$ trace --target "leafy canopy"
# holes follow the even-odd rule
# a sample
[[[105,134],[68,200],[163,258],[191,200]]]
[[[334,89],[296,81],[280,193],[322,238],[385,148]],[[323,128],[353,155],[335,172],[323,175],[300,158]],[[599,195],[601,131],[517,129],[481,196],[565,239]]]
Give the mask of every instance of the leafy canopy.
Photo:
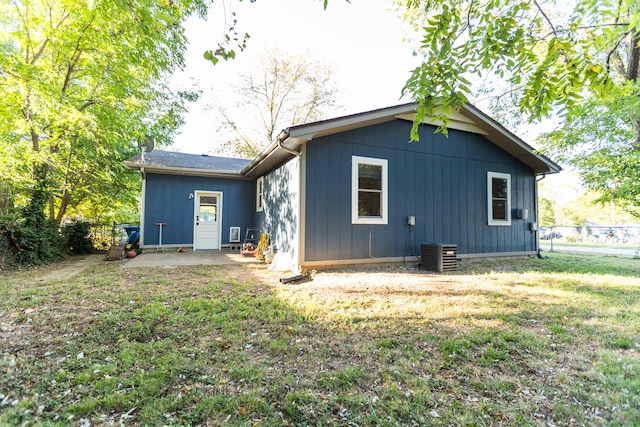
[[[633,143],[637,137],[631,123],[631,117],[640,111],[640,97],[627,97],[616,102],[605,102],[592,98],[575,107],[565,115],[563,125],[542,135],[540,140],[543,150],[553,154],[559,161],[571,165],[579,171],[584,186],[599,195],[595,201],[601,204],[614,203],[640,219],[640,149],[636,148]]]
[[[138,178],[125,170],[121,162],[137,150],[137,142],[149,133],[160,143],[167,143],[180,124],[185,102],[192,98],[189,94],[175,93],[164,83],[175,68],[184,66],[185,39],[184,22],[191,14],[206,14],[206,6],[201,0],[136,0],[125,2],[114,0],[32,0],[18,1],[0,0],[0,91],[3,95],[0,104],[0,180],[8,181],[28,201],[36,190],[47,194],[52,215],[59,223],[70,206],[80,212],[82,204],[104,203],[106,199],[134,202]]]
[[[406,18],[422,31],[423,63],[414,70],[403,91],[410,93],[421,105],[418,116],[436,115],[443,120],[446,128],[446,113],[466,103],[472,91],[471,77],[495,73],[523,90],[518,106],[533,119],[549,115],[556,108],[567,110],[582,102],[585,97],[593,96],[603,99],[617,99],[638,94],[638,34],[640,27],[640,8],[637,0],[581,0],[565,3],[537,0],[400,0],[406,11]],[[418,138],[414,128],[413,138]]]
[[[544,151],[578,170],[585,185],[601,194],[600,202],[614,202],[640,217],[640,103],[640,2],[636,0],[573,0],[567,3],[541,0],[399,0],[405,11],[405,17],[422,31],[423,63],[414,70],[404,89],[421,104],[411,137],[417,140],[417,126],[426,115],[436,116],[444,122],[440,130],[446,132],[447,113],[460,107],[474,95],[473,79],[496,76],[508,84],[520,110],[533,121],[559,112],[564,124],[542,137]]]

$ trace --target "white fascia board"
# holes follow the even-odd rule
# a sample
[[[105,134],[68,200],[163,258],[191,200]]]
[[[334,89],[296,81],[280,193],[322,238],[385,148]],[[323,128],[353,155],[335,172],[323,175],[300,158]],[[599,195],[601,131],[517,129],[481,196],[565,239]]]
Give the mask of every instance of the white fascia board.
[[[472,133],[480,134],[485,136],[489,136],[487,132],[479,127],[472,121],[458,113],[454,115],[450,115],[447,125],[447,129],[454,129]],[[422,123],[427,125],[440,126],[444,123],[442,120],[431,117],[425,117]],[[415,113],[399,114],[397,118],[413,122],[415,119]]]
[[[229,178],[245,178],[241,172],[236,172],[221,170],[199,169],[172,167],[166,167],[141,163],[129,162],[125,162],[125,165],[131,169],[137,169],[144,168],[146,173],[157,173],[177,175],[198,176]]]
[[[331,119],[313,124],[307,125],[301,125],[287,129],[287,133],[289,137],[300,142],[305,142],[318,137],[366,126],[373,124],[386,122],[396,119],[396,116],[409,113],[415,113],[417,103],[411,103],[398,106],[380,109],[369,112],[352,115],[336,119]]]
[[[487,131],[490,140],[500,146],[519,160],[528,165],[538,174],[545,173],[557,173],[562,170],[559,165],[543,156],[536,154],[534,148],[487,115],[479,110],[471,104],[466,104],[461,110],[471,115],[479,126]],[[504,142],[508,146],[501,145],[500,142]]]

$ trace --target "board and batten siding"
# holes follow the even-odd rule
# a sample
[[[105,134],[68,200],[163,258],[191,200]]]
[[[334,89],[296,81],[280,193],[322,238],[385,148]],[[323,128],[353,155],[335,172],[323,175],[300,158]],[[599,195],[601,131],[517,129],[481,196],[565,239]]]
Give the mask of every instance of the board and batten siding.
[[[228,179],[196,176],[170,175],[147,173],[146,178],[144,220],[144,246],[154,246],[158,244],[159,231],[156,222],[167,222],[167,226],[163,228],[163,245],[173,245],[188,246],[193,245],[194,221],[194,199],[189,199],[189,194],[195,195],[195,191],[203,191],[222,192],[222,234],[221,245],[229,245],[229,237],[230,227],[237,226],[241,227],[241,238],[244,237],[245,229],[253,226],[253,212],[251,208],[254,195],[254,182],[250,180]]]
[[[300,158],[293,157],[270,172],[263,177],[263,210],[255,213],[255,222],[262,231],[269,234],[271,244],[275,244],[279,254],[287,256],[287,264],[295,265],[297,261],[299,216],[299,198]],[[256,211],[255,201],[253,210]]]
[[[434,133],[435,127],[427,125],[420,126],[420,142],[409,142],[411,123],[402,119],[384,123],[319,138],[308,143],[306,147],[305,169],[306,173],[304,257],[306,262],[396,257],[419,255],[421,243],[452,243],[457,245],[459,254],[529,253],[535,251],[535,234],[528,229],[535,216],[535,176],[533,170],[480,135],[451,129],[447,137]],[[374,157],[388,160],[388,225],[363,225],[351,223],[351,179],[352,156]],[[487,175],[489,171],[511,174],[511,226],[488,226]],[[416,223],[413,236],[413,248],[410,244],[410,230],[406,218],[414,214]],[[517,220],[516,209],[529,209],[529,220]]]

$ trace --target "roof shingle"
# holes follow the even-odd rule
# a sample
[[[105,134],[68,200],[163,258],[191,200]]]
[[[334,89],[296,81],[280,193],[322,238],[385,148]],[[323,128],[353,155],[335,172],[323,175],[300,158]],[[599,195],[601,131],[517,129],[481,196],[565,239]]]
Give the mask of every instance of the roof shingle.
[[[158,150],[154,150],[144,154],[144,163],[141,162],[141,153],[136,155],[127,160],[128,164],[147,167],[148,168],[171,169],[193,169],[205,171],[232,173],[240,173],[243,169],[252,160],[235,158],[212,156],[204,154],[200,155]]]

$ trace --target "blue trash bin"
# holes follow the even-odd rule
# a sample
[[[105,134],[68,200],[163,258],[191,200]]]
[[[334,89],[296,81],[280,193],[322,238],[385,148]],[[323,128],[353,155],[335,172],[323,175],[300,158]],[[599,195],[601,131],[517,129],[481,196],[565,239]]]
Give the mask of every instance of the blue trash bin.
[[[130,226],[126,227],[123,228],[126,232],[128,237],[126,243],[132,245],[136,244],[139,240],[140,236],[140,226]]]

